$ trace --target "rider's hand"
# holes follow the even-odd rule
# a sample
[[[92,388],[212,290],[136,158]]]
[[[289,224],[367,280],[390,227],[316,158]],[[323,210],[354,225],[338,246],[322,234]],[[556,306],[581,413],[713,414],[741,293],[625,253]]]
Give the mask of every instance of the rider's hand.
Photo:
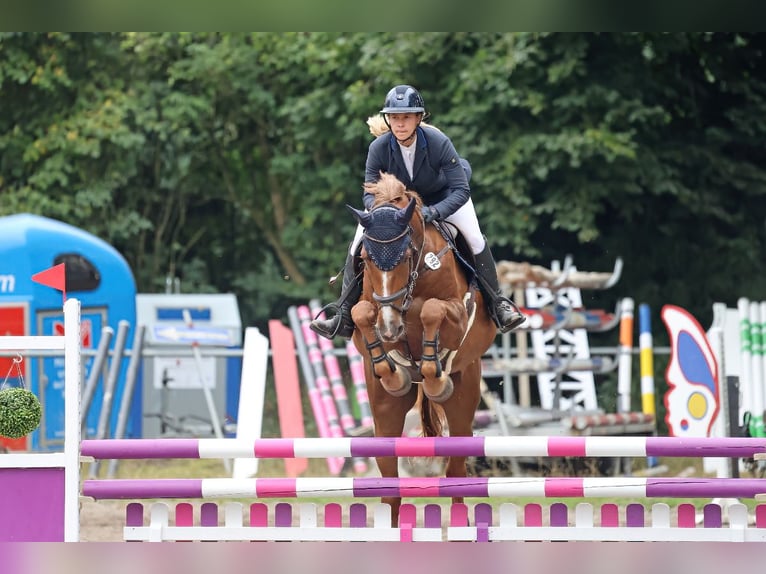
[[[429,223],[433,221],[438,220],[440,216],[436,208],[429,206],[424,206],[421,212],[425,223]]]

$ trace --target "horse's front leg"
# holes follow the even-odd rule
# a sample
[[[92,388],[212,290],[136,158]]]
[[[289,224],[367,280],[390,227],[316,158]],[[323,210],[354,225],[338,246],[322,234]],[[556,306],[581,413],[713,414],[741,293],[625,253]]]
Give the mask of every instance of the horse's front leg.
[[[386,352],[377,334],[375,327],[377,316],[377,308],[371,302],[362,300],[353,307],[351,312],[353,320],[361,337],[361,341],[370,359],[374,376],[379,380],[382,387],[390,394],[396,397],[400,397],[407,394],[411,390],[412,382],[408,372],[398,366]],[[358,350],[362,353],[362,348],[357,344]]]
[[[420,372],[423,378],[422,384],[425,395],[434,402],[441,403],[449,399],[454,390],[453,382],[448,372],[444,371],[439,356],[440,349],[457,349],[466,327],[467,322],[465,309],[460,302],[443,300],[432,298],[425,301],[420,312],[420,317],[423,328],[423,347],[421,355]]]

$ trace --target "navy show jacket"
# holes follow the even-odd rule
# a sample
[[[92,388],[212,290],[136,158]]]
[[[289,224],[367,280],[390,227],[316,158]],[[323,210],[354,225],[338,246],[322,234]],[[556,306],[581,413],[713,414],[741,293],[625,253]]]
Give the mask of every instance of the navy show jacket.
[[[470,189],[465,167],[470,174],[470,167],[465,159],[459,157],[450,139],[438,129],[422,125],[417,128],[416,148],[413,165],[413,178],[409,177],[400,148],[395,137],[389,131],[378,137],[370,144],[366,163],[365,182],[375,182],[379,180],[381,171],[395,175],[408,189],[418,192],[424,204],[436,208],[441,219],[449,217],[467,202],[470,197]],[[370,210],[374,197],[370,194],[365,192],[363,198],[365,206]]]

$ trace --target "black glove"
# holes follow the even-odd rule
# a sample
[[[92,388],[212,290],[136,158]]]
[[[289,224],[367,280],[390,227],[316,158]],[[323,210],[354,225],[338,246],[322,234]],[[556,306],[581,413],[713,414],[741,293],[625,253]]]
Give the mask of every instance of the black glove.
[[[421,212],[425,223],[429,223],[436,220],[440,219],[439,213],[435,207],[431,206],[424,206]]]

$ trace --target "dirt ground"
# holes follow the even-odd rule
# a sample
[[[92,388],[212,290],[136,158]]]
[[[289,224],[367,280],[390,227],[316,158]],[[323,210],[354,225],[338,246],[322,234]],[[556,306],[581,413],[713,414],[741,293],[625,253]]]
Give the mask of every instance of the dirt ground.
[[[125,512],[126,502],[109,500],[97,501],[81,499],[80,506],[80,540],[86,542],[121,542],[123,538],[123,527],[125,520]]]

